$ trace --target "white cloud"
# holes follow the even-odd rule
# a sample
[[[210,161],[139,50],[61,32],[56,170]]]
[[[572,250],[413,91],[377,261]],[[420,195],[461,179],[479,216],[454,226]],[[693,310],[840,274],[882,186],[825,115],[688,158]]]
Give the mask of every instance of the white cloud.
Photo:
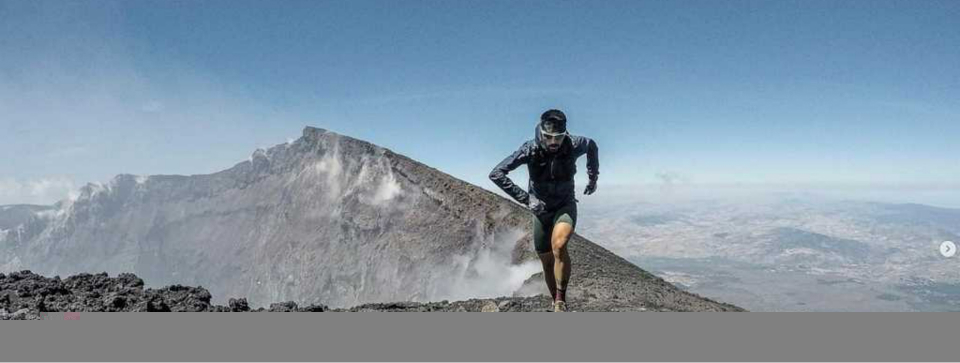
[[[462,300],[472,298],[487,298],[512,295],[531,275],[542,270],[540,261],[528,261],[518,265],[512,264],[511,253],[516,243],[526,233],[521,228],[496,234],[489,234],[478,230],[478,237],[484,241],[477,244],[475,250],[454,257],[455,269],[451,275],[448,271],[444,271],[444,276],[437,276],[435,280],[441,283],[439,291],[434,296],[430,296],[428,300]]]
[[[344,169],[344,166],[340,158],[339,147],[339,143],[335,143],[334,149],[326,153],[321,160],[314,165],[314,171],[319,175],[325,175],[327,191],[327,195],[332,199],[341,198],[342,184],[340,180]]]
[[[0,204],[52,204],[60,200],[69,198],[72,193],[76,193],[77,187],[73,180],[65,177],[50,177],[23,181],[12,178],[0,178]]]
[[[377,189],[373,199],[374,204],[381,204],[390,201],[401,193],[401,187],[391,172],[384,176],[380,184]]]
[[[439,298],[450,300],[462,300],[472,298],[490,298],[502,296],[509,296],[523,285],[524,281],[535,273],[540,272],[542,268],[539,261],[528,261],[518,265],[512,264],[509,255],[496,250],[488,249],[483,249],[474,256],[458,256],[456,260],[460,267],[457,272],[456,278],[449,288],[449,294]]]

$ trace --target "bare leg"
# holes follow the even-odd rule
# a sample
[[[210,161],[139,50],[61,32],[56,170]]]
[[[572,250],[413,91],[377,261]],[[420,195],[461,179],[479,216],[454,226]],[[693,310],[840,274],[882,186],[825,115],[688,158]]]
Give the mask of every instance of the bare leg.
[[[563,300],[565,300],[565,294],[571,271],[571,264],[569,255],[566,246],[573,229],[571,224],[564,222],[559,222],[554,226],[551,241],[553,258],[555,262],[553,270],[556,281],[556,287],[560,290]]]
[[[538,254],[542,263],[543,268],[543,272],[544,278],[550,293],[551,299],[553,299],[556,295],[556,281],[554,273],[554,256],[552,252],[548,252],[544,253]]]

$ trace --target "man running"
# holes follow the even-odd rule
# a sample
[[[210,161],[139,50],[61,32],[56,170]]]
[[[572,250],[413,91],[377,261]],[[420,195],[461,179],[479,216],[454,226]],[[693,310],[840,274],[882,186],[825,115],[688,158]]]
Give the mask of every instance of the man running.
[[[589,182],[583,194],[590,195],[596,191],[599,165],[597,144],[591,138],[571,135],[566,130],[566,115],[559,110],[552,109],[543,113],[535,130],[535,138],[522,144],[519,149],[499,163],[489,174],[489,178],[510,196],[530,209],[533,213],[534,247],[541,260],[546,284],[554,300],[554,311],[566,311],[566,290],[571,271],[571,264],[566,245],[576,225],[577,211],[574,180],[577,158],[586,154]],[[529,173],[528,192],[515,184],[506,174],[523,164],[527,164]]]

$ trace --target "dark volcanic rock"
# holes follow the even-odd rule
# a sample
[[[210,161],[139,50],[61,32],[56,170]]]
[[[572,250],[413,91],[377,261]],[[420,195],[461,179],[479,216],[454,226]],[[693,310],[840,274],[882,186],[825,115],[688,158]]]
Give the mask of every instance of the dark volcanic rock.
[[[0,306],[8,311],[27,309],[32,313],[65,311],[76,312],[88,311],[99,312],[126,311],[211,311],[211,294],[204,288],[173,285],[158,289],[144,288],[143,281],[134,275],[127,273],[111,278],[105,273],[75,275],[63,280],[58,277],[47,278],[25,270],[5,275],[0,274]]]
[[[298,307],[296,303],[291,301],[279,303],[274,303],[270,305],[269,311],[280,312],[285,312],[296,311]]]
[[[124,311],[129,312],[237,312],[245,311],[274,312],[318,312],[327,311],[350,312],[376,311],[413,312],[478,312],[482,311],[523,312],[552,311],[552,299],[543,295],[524,297],[502,297],[487,299],[471,299],[462,301],[370,303],[348,308],[332,309],[316,303],[302,308],[292,301],[271,304],[269,308],[250,309],[245,299],[229,299],[230,306],[215,305],[210,303],[211,296],[208,291],[200,287],[190,287],[178,285],[168,286],[160,289],[144,288],[141,280],[130,273],[112,278],[103,273],[71,276],[65,280],[44,277],[26,270],[6,275],[0,274],[0,297],[0,320],[17,319],[40,319],[42,312]],[[641,305],[618,299],[605,301],[573,298],[568,303],[569,311],[645,311],[649,310],[667,311],[671,309]]]
[[[247,300],[244,298],[237,299],[231,298],[228,303],[230,311],[237,312],[242,312],[250,310]]]

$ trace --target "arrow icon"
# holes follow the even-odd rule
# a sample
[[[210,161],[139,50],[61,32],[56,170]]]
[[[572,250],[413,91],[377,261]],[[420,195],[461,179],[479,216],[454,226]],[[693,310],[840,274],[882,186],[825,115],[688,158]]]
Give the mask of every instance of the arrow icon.
[[[956,246],[953,242],[949,241],[946,241],[940,244],[940,251],[941,255],[948,258],[954,256],[956,253]]]

